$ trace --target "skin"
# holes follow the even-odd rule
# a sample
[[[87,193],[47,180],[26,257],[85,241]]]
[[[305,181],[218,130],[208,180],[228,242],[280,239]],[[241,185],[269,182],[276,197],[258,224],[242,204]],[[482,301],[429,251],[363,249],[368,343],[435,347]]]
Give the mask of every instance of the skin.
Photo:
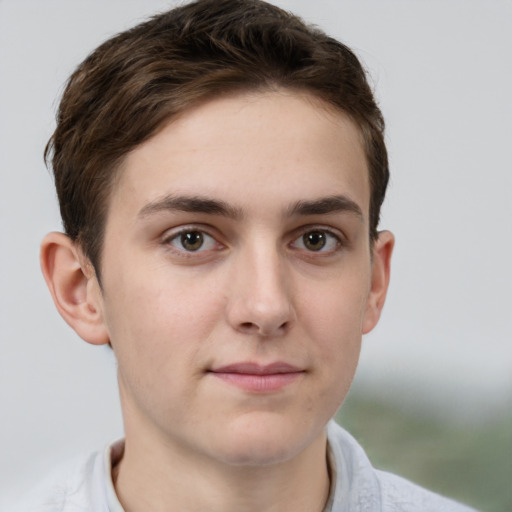
[[[334,111],[311,96],[287,90],[216,98],[185,112],[125,158],[110,202],[101,263],[102,287],[80,249],[61,234],[49,234],[42,245],[42,268],[62,317],[88,342],[98,344],[111,342],[119,363],[118,373],[126,436],[125,455],[113,473],[117,492],[127,511],[152,510],[222,511],[241,510],[322,510],[328,493],[325,426],[344,400],[357,366],[362,335],[370,331],[378,321],[387,291],[393,236],[383,231],[374,245],[370,243],[368,219],[370,193],[366,161],[358,129],[342,112]]]

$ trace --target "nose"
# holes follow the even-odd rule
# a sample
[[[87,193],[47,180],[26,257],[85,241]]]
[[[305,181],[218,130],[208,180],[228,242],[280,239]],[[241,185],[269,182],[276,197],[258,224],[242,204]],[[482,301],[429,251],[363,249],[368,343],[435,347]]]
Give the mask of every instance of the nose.
[[[275,248],[272,250],[261,247],[257,250],[247,251],[239,255],[236,262],[231,270],[229,287],[230,293],[227,306],[227,316],[229,324],[238,332],[266,337],[274,337],[283,335],[289,330],[294,320],[294,311],[292,300],[293,284],[285,263]]]

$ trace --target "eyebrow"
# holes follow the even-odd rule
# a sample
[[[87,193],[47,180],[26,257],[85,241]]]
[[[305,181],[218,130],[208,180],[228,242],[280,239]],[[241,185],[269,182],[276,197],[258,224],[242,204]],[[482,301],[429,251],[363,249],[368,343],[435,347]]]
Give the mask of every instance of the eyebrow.
[[[183,196],[167,195],[145,205],[139,212],[138,217],[143,218],[159,212],[170,211],[178,211],[192,213],[199,213],[222,216],[236,220],[242,218],[243,214],[242,210],[223,201],[199,196]],[[311,200],[300,200],[293,204],[287,211],[288,216],[326,215],[331,213],[344,212],[353,213],[362,220],[364,219],[363,212],[357,203],[343,195],[337,195]]]
[[[155,213],[166,211],[179,211],[193,213],[201,213],[222,216],[234,219],[239,219],[242,215],[241,210],[223,201],[197,196],[180,196],[168,195],[164,197],[151,202],[145,205],[139,212],[138,217],[143,218]]]
[[[343,195],[336,195],[317,199],[318,200],[298,201],[292,205],[288,212],[290,216],[297,215],[305,216],[308,215],[322,215],[340,212],[346,212],[353,213],[363,221],[364,217],[361,207],[354,201]]]

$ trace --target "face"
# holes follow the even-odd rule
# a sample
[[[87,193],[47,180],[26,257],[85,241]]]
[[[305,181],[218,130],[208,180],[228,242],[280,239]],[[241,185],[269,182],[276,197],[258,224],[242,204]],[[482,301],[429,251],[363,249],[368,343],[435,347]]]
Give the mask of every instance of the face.
[[[289,92],[271,92],[216,99],[188,111],[126,157],[109,206],[102,259],[101,313],[118,361],[119,379],[127,437],[148,436],[189,454],[229,464],[268,464],[291,459],[324,434],[324,427],[344,399],[356,369],[362,335],[376,323],[368,314],[368,299],[372,285],[372,264],[368,225],[369,195],[368,172],[359,132],[349,119],[308,96]]]

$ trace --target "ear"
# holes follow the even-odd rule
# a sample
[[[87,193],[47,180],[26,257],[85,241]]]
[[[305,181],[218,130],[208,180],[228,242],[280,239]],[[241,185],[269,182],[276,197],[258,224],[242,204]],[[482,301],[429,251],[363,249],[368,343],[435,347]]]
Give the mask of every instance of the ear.
[[[390,267],[391,257],[394,245],[394,237],[392,233],[388,231],[383,231],[379,233],[377,240],[374,243],[373,252],[372,271],[370,287],[363,324],[363,334],[367,334],[376,326],[383,308],[388,288],[390,276]]]
[[[79,336],[89,343],[97,345],[109,343],[109,336],[103,321],[102,306],[102,293],[93,266],[83,254],[77,245],[67,236],[61,233],[50,233],[42,240],[40,258],[42,271],[46,282],[58,311],[64,319],[76,332]]]

